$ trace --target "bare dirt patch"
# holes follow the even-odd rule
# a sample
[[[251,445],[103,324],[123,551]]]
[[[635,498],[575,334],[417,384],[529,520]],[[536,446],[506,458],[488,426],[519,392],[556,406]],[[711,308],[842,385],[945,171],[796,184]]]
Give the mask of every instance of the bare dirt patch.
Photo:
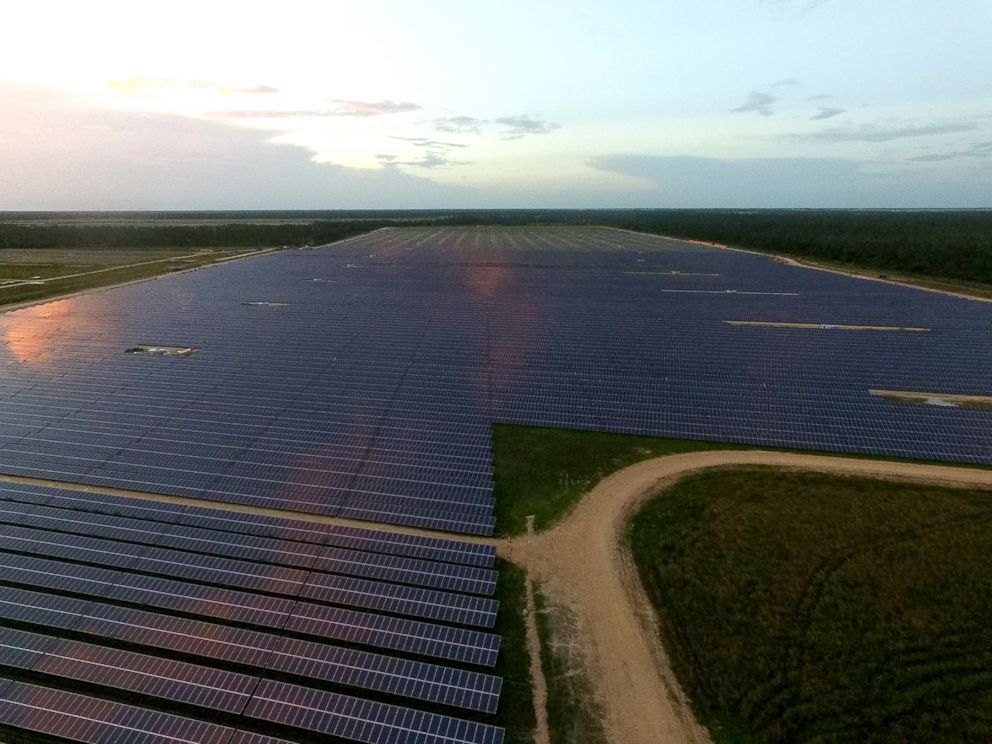
[[[916,327],[835,324],[790,322],[749,321],[733,320],[724,320],[726,324],[739,327],[763,327],[805,330],[831,330],[896,332],[925,333],[930,332],[931,328]]]
[[[896,402],[904,403],[973,408],[992,408],[992,396],[957,394],[933,392],[896,391],[876,389],[871,389],[869,394]]]

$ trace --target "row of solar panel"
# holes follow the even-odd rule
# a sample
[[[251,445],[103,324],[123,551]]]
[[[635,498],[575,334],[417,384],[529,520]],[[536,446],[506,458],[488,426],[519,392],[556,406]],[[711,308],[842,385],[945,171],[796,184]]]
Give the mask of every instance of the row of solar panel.
[[[174,651],[197,663],[226,662],[244,667],[246,672],[255,675],[268,670],[290,675],[308,684],[320,681],[492,714],[497,708],[501,684],[500,677],[345,648],[257,631],[253,631],[62,596],[47,595],[7,587],[0,589],[0,617],[32,625],[47,634],[58,628],[98,639],[109,639],[136,645],[146,652],[151,649]]]
[[[487,428],[481,408],[494,393],[498,399],[499,389],[486,391],[486,395],[443,401],[426,392],[417,399],[412,390],[409,401],[392,401],[388,407],[380,403],[373,408],[357,400],[320,406],[254,403],[239,407],[230,406],[217,410],[177,393],[173,406],[147,405],[153,392],[118,397],[114,392],[127,384],[142,385],[142,380],[107,382],[108,388],[92,395],[93,401],[56,390],[18,391],[13,380],[9,379],[1,402],[8,413],[50,412],[61,415],[84,409],[121,416],[122,423],[172,419],[177,409],[188,413],[184,422],[194,429],[198,421],[243,426],[271,427],[272,434],[329,430],[344,423],[355,429],[374,425],[383,415],[421,429],[424,421],[443,421],[461,426],[466,433]],[[748,352],[692,351],[696,363],[711,358],[724,364],[717,368],[688,364],[679,347],[700,341],[698,335],[679,342],[670,338],[665,357],[655,360],[637,354],[619,363],[610,353],[591,353],[588,358],[563,359],[558,355],[532,354],[524,364],[517,356],[514,364],[504,364],[501,356],[487,361],[494,368],[488,373],[492,384],[515,385],[514,374],[541,375],[567,385],[569,380],[561,377],[562,370],[572,369],[588,382],[625,380],[627,388],[635,389],[651,383],[662,384],[657,374],[661,370],[669,383],[697,373],[708,383],[728,382],[739,377],[734,367],[741,364],[760,363],[769,350],[753,342]],[[809,367],[811,354],[804,353],[783,355],[777,367],[759,378],[784,382],[811,395],[824,397],[829,389],[841,387],[849,379],[887,379],[895,372],[880,360],[829,364],[832,373],[829,379]],[[910,345],[900,338],[900,346],[909,350],[930,351],[958,344],[955,338],[942,345],[934,334],[925,334]],[[821,352],[812,356],[832,359],[829,353],[838,351],[827,337],[806,337],[806,345]],[[844,349],[877,348],[878,342],[864,336],[853,336],[859,343],[845,339]],[[616,391],[595,386],[593,393],[607,395]],[[807,388],[810,381],[824,383],[820,390]],[[792,338],[793,346],[805,337]],[[718,339],[724,346],[733,339]],[[526,394],[527,385],[516,390]]]
[[[102,379],[101,383],[54,381],[40,388],[35,379],[33,389],[20,391],[8,401],[25,404],[62,406],[68,403],[84,406],[107,407],[103,409],[151,415],[168,415],[177,405],[192,402],[206,415],[214,415],[244,417],[241,423],[251,423],[254,416],[268,424],[274,412],[280,415],[280,424],[286,426],[307,421],[306,413],[311,411],[326,415],[332,422],[335,415],[351,414],[359,420],[376,418],[388,410],[397,409],[415,421],[421,415],[457,413],[457,420],[468,426],[485,426],[484,416],[467,408],[460,412],[448,411],[439,400],[426,396],[418,396],[411,390],[385,393],[369,388],[366,377],[315,384],[321,395],[304,396],[291,390],[284,395],[269,389],[258,389],[258,400],[231,396],[226,402],[223,395],[206,399],[195,396],[195,379],[191,391],[175,383],[147,385],[147,380],[114,374]],[[486,390],[467,390],[459,394],[456,387],[451,400],[468,405],[486,397]],[[126,385],[140,383],[142,388],[108,399],[108,393],[119,391]],[[428,375],[425,371],[417,374],[415,378]],[[478,363],[483,364],[490,360],[480,359]]]
[[[270,515],[241,513],[216,509],[88,492],[73,491],[44,486],[0,482],[0,499],[70,510],[118,516],[221,531],[333,546],[363,551],[489,568],[494,564],[495,550],[492,546],[441,538],[388,532],[358,527],[343,526]]]
[[[2,524],[0,528],[0,550],[82,563],[221,587],[231,587],[287,597],[296,597],[426,619],[491,628],[494,624],[498,603],[491,599],[332,574],[312,573],[300,569],[155,547]]]
[[[45,590],[179,613],[191,616],[301,633],[322,640],[336,640],[420,655],[486,665],[494,665],[500,637],[488,633],[339,607],[137,574],[28,556],[0,553],[0,582],[19,588]],[[347,596],[361,601],[361,586],[354,586]]]
[[[246,488],[241,491],[221,491],[204,488],[200,479],[182,479],[183,485],[165,484],[155,476],[162,473],[142,473],[138,466],[129,470],[81,472],[77,469],[61,468],[41,460],[21,459],[14,460],[0,457],[3,471],[10,475],[83,483],[117,489],[144,491],[155,491],[159,493],[269,509],[294,510],[305,513],[395,524],[444,532],[458,532],[477,535],[490,535],[494,529],[495,518],[487,515],[465,514],[438,506],[426,515],[413,508],[391,507],[388,501],[389,494],[379,494],[381,500],[327,504],[322,493],[309,493],[304,485],[292,484],[279,488],[272,487]],[[97,474],[103,472],[114,473],[110,475]]]
[[[380,490],[401,480],[425,495],[445,489],[458,495],[465,504],[491,504],[492,479],[490,474],[432,467],[428,464],[398,464],[383,462],[342,461],[304,452],[275,452],[257,451],[248,456],[233,455],[227,459],[179,451],[160,451],[138,441],[124,449],[118,444],[67,442],[35,435],[34,431],[19,432],[9,429],[0,439],[0,446],[5,452],[54,458],[71,464],[101,462],[109,466],[122,464],[175,470],[180,472],[216,475],[226,470],[230,479],[287,481],[343,487],[357,479],[371,484],[380,483]],[[188,444],[181,449],[198,450],[194,444]]]
[[[146,469],[137,466],[115,470],[92,470],[54,465],[47,459],[17,458],[1,455],[2,471],[10,475],[90,484],[109,488],[159,493],[269,509],[294,510],[305,513],[395,524],[438,531],[490,536],[495,524],[494,516],[460,512],[439,506],[424,514],[413,507],[391,506],[388,493],[376,493],[376,500],[354,500],[329,503],[322,489],[313,490],[301,484],[261,484],[257,487],[243,487],[237,491],[209,489],[204,486],[206,476],[178,477],[172,482],[163,483],[162,476],[166,471]]]
[[[288,744],[287,740],[232,728],[191,718],[0,677],[0,725],[19,730],[55,736],[61,739],[92,744]],[[265,680],[251,695],[242,714],[244,718],[279,724],[305,732],[313,732],[371,744],[501,744],[504,734],[502,728]]]
[[[9,445],[1,456],[8,472],[69,481],[82,481],[99,485],[137,490],[158,490],[175,494],[245,504],[290,509],[333,516],[344,506],[387,515],[394,513],[396,518],[379,520],[405,522],[403,515],[424,516],[427,522],[457,525],[460,520],[476,525],[491,526],[493,521],[490,514],[492,501],[487,489],[475,491],[473,486],[418,483],[402,479],[358,475],[352,478],[348,486],[327,484],[325,477],[298,477],[299,471],[290,468],[269,478],[234,475],[217,475],[229,465],[218,463],[216,470],[190,470],[181,457],[175,457],[170,467],[132,462],[96,461],[73,454],[58,455],[38,451],[34,446]],[[169,490],[153,487],[164,482],[170,486]],[[384,503],[391,507],[399,500],[395,510],[381,508]],[[286,491],[294,491],[298,498],[292,498]],[[125,457],[133,460],[141,457]]]
[[[4,413],[5,429],[16,442],[18,434],[52,442],[81,443],[100,442],[106,446],[127,447],[134,445],[147,448],[160,441],[164,450],[180,447],[243,451],[250,445],[262,452],[297,454],[303,457],[316,446],[313,442],[278,441],[245,435],[215,432],[213,438],[207,433],[178,428],[167,430],[161,427],[134,427],[129,423],[114,421],[101,421],[83,416],[69,425],[63,425],[57,419]],[[356,437],[343,431],[321,435],[332,437],[318,447],[327,457],[347,462],[362,457],[364,462],[397,465],[418,464],[428,459],[436,464],[430,466],[442,474],[466,472],[492,476],[488,453],[477,446],[446,447],[441,451],[443,442],[437,439],[379,438],[374,442],[368,437]]]
[[[496,572],[490,569],[429,561],[270,538],[239,536],[198,528],[162,524],[122,517],[100,516],[90,513],[12,502],[0,503],[0,523],[142,544],[150,546],[239,559],[261,564],[275,564],[313,571],[350,575],[466,593],[490,595],[495,591]],[[137,556],[133,548],[121,547],[120,551]]]

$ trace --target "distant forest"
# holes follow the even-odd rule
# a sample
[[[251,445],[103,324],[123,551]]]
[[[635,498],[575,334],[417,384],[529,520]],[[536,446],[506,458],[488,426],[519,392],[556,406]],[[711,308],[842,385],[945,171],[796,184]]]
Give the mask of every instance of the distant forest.
[[[0,213],[0,248],[91,248],[254,247],[327,243],[380,227],[394,225],[508,225],[541,224],[602,225],[727,244],[736,247],[845,264],[886,272],[911,274],[992,285],[992,210],[957,211],[761,210],[420,210],[394,211],[110,213]]]

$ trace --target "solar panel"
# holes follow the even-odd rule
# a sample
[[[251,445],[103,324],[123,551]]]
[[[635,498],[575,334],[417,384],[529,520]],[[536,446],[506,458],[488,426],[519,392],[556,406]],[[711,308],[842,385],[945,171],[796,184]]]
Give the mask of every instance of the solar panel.
[[[82,615],[91,607],[92,603],[86,600],[41,593],[5,586],[0,588],[0,618],[32,624],[47,628],[74,628],[78,623]]]
[[[263,679],[245,712],[247,716],[346,739],[373,744],[392,742],[416,742],[420,744],[502,744],[503,729],[493,726],[337,694]]]
[[[30,667],[33,672],[145,695],[218,711],[241,713],[258,681],[255,677],[193,664],[79,642],[35,636],[49,642],[44,655]]]
[[[317,680],[485,712],[495,712],[502,681],[494,676],[333,646],[328,644],[283,637],[272,634],[113,606],[94,604],[74,627],[77,632],[119,640],[150,647],[175,651],[191,656],[226,661],[260,669],[277,671],[312,680]]]
[[[495,550],[492,546],[447,539],[391,533],[356,527],[335,526],[329,528],[327,542],[331,545],[373,552],[379,552],[445,562],[492,568],[495,558]]]
[[[370,553],[341,548],[330,547],[324,549],[311,566],[313,570],[345,574],[459,592],[490,595],[495,591],[497,572],[487,569],[454,565],[387,555]]]
[[[300,593],[299,597],[338,604],[342,604],[396,614],[467,625],[493,627],[499,602],[491,599],[398,585],[334,575],[313,573]]]
[[[31,670],[44,658],[46,653],[54,646],[58,646],[58,639],[10,628],[0,627],[0,667],[12,667],[16,669]]]
[[[120,574],[116,583],[105,592],[110,599],[140,606],[148,606],[208,617],[266,627],[281,627],[295,607],[294,601],[286,598],[268,596],[204,585],[199,585],[155,577],[138,575]]]
[[[5,521],[108,537],[140,541],[150,540],[143,532],[167,535],[181,546],[180,536],[225,541],[224,533],[270,537],[284,541],[275,547],[287,545],[294,551],[309,557],[313,549],[299,543],[326,544],[356,550],[491,568],[495,557],[495,550],[492,546],[442,538],[386,532],[365,528],[330,525],[266,515],[241,513],[94,493],[85,493],[47,487],[0,483],[0,500],[7,503]],[[30,510],[36,516],[28,521],[17,518],[18,513],[26,515],[26,504],[46,504],[41,508]],[[176,526],[166,530],[156,523],[188,525],[188,531]],[[139,531],[135,533],[112,532],[117,528]],[[233,545],[244,545],[243,537],[233,541]],[[54,522],[44,523],[43,516],[49,516]],[[98,515],[118,516],[105,519]]]
[[[166,530],[165,525],[122,517],[107,516],[35,506],[27,513],[25,505],[14,505],[0,511],[0,521],[50,530],[57,530],[179,549],[185,552],[193,551],[294,566],[305,566],[320,570],[471,593],[492,594],[495,587],[496,572],[480,568],[464,567],[339,548],[320,548],[313,544],[247,535],[232,536],[228,533],[190,527],[171,526]],[[133,570],[162,572],[161,567],[148,561],[124,562]],[[250,584],[241,565],[231,569],[239,573],[235,580],[245,587]],[[196,564],[199,578],[209,580],[209,572],[204,570],[202,562]],[[56,535],[50,539],[64,543],[68,538]],[[35,544],[34,552],[52,554]],[[77,552],[72,559],[89,560]],[[355,540],[359,543],[377,545],[369,540]],[[95,555],[94,562],[106,562]],[[138,549],[126,548],[129,555]],[[149,556],[148,551],[141,551],[140,555]]]
[[[285,630],[323,639],[326,638],[489,667],[495,666],[501,638],[495,634],[419,621],[300,602],[284,625]]]
[[[71,564],[29,556],[14,555],[0,552],[0,581],[20,585],[26,588],[45,588],[70,593],[102,597],[107,596],[120,574],[112,570]]]
[[[138,744],[227,744],[233,734],[231,729],[211,723],[72,693],[12,680],[6,687],[0,688],[0,724],[35,733],[59,737],[69,741],[103,744],[121,743]]]
[[[294,744],[294,742],[266,735],[243,731],[236,731],[228,744]]]
[[[252,623],[260,627],[281,628],[322,640],[333,640],[489,667],[495,664],[499,646],[499,635],[412,620],[308,603],[267,605],[268,597],[260,604],[233,592],[219,593],[206,587],[183,594],[183,585],[142,577],[153,586],[113,588],[113,575],[109,581],[98,585],[85,584],[84,596],[111,595],[117,600],[134,600],[137,604],[206,617]],[[231,660],[251,665],[260,665],[256,646],[260,641],[248,631],[243,631],[252,642],[237,641],[240,630],[170,616],[140,615],[138,610],[9,587],[0,587],[0,616],[46,627],[71,628],[100,635],[121,633],[127,617],[135,621],[131,632],[140,633],[134,640],[151,646],[171,636],[156,637],[158,631],[142,630],[143,624],[151,622],[169,629],[181,629],[184,623],[192,623],[194,629],[185,640],[195,649],[199,641],[218,652],[225,649],[236,655]],[[21,575],[21,584],[36,589],[41,582],[35,580],[63,566],[55,563]],[[71,572],[55,575],[58,581],[77,588],[78,573]],[[215,636],[236,641],[214,647],[208,643]],[[16,557],[19,562],[31,562],[28,558]],[[11,576],[0,570],[0,579]]]
[[[113,639],[151,648],[168,649],[193,657],[222,660],[249,667],[262,668],[267,664],[273,650],[280,642],[280,638],[272,634],[193,619],[160,614],[126,607],[93,603],[77,623],[74,630],[89,635]]]
[[[418,662],[334,647],[296,639],[286,639],[275,651],[266,667],[273,670],[282,671],[316,680],[321,680],[486,713],[496,713],[502,682],[499,677]]]

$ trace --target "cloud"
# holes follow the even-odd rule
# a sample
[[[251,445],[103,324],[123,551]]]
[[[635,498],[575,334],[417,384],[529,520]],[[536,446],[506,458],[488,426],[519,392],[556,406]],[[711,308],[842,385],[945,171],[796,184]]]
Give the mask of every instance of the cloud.
[[[331,116],[339,116],[336,112],[323,109],[293,110],[265,109],[256,109],[254,110],[223,110],[208,112],[207,116],[215,118],[248,119],[260,118],[265,119],[276,119]]]
[[[810,120],[824,120],[829,119],[844,113],[846,110],[841,108],[833,107],[821,107],[818,113],[810,117]]]
[[[389,165],[415,167],[429,169],[434,169],[462,165],[470,165],[471,161],[464,161],[447,158],[444,154],[434,151],[428,151],[420,158],[412,160],[399,160],[394,158],[388,161]]]
[[[424,154],[417,158],[409,160],[400,160],[398,156],[390,155],[378,156],[379,161],[391,166],[405,166],[432,169],[471,164],[470,161],[456,160],[448,157],[448,152],[453,149],[466,149],[469,145],[419,137],[393,136],[391,139],[408,143],[413,146],[425,150]]]
[[[561,125],[532,117],[527,115],[516,115],[497,118],[491,121],[467,116],[444,117],[435,119],[431,122],[438,131],[463,135],[468,134],[480,134],[487,126],[496,125],[501,128],[499,134],[503,140],[513,140],[534,134],[547,134],[560,129]]]
[[[771,116],[773,113],[771,106],[777,99],[775,96],[761,91],[752,91],[743,105],[730,111],[739,113],[754,112],[764,116]]]
[[[772,87],[784,88],[787,87],[795,87],[800,85],[800,81],[795,78],[784,78],[772,84]]]
[[[417,147],[438,149],[461,148],[468,148],[467,144],[435,140],[427,138],[419,137],[393,136],[392,139],[408,142]]]
[[[280,92],[277,88],[270,86],[258,85],[253,87],[236,89],[234,91],[244,94],[274,94]]]
[[[422,109],[420,105],[408,102],[383,101],[374,103],[370,102],[335,100],[332,108],[286,110],[282,109],[222,110],[210,112],[208,116],[220,118],[251,119],[276,119],[318,117],[369,117],[414,111]]]
[[[245,87],[232,86],[214,82],[195,80],[185,80],[179,81],[162,78],[149,78],[141,76],[137,76],[126,80],[112,80],[107,82],[108,86],[121,93],[130,95],[142,93],[193,90],[218,92],[224,95],[265,95],[279,93],[279,89],[268,85],[256,85]]]
[[[823,143],[864,142],[880,143],[905,138],[922,137],[975,131],[977,124],[970,122],[952,123],[895,126],[863,125],[859,127],[835,128],[808,133],[796,134],[789,136],[793,141]]]
[[[486,120],[467,116],[454,116],[434,119],[432,123],[438,131],[457,134],[478,134],[484,125],[488,123]]]
[[[626,155],[598,156],[587,163],[593,168],[639,179],[650,183],[654,190],[651,206],[715,208],[725,207],[758,208],[974,207],[989,203],[992,198],[992,179],[962,172],[952,174],[947,180],[937,183],[931,172],[907,166],[885,172],[873,172],[853,161],[837,158],[778,158],[733,160],[680,156]]]
[[[501,117],[494,120],[496,124],[506,127],[499,133],[504,140],[520,139],[525,136],[535,134],[547,134],[562,128],[559,124],[541,120],[525,115],[518,115],[514,116]]]
[[[478,198],[473,189],[438,184],[395,168],[358,169],[313,161],[310,150],[292,145],[272,143],[268,132],[174,115],[80,108],[63,96],[42,89],[0,84],[5,113],[0,122],[0,210],[110,210],[427,208],[445,205],[475,206]]]
[[[973,143],[970,147],[964,150],[949,151],[940,153],[934,153],[916,156],[907,159],[912,162],[937,162],[966,159],[983,159],[992,157],[992,141],[981,142]]]
[[[410,102],[399,102],[387,100],[371,102],[337,99],[333,101],[336,108],[326,115],[349,116],[356,116],[363,117],[402,113],[421,110],[423,106]]]
[[[806,98],[807,101],[814,101],[827,100],[832,98],[833,96],[826,94],[816,94]]]

